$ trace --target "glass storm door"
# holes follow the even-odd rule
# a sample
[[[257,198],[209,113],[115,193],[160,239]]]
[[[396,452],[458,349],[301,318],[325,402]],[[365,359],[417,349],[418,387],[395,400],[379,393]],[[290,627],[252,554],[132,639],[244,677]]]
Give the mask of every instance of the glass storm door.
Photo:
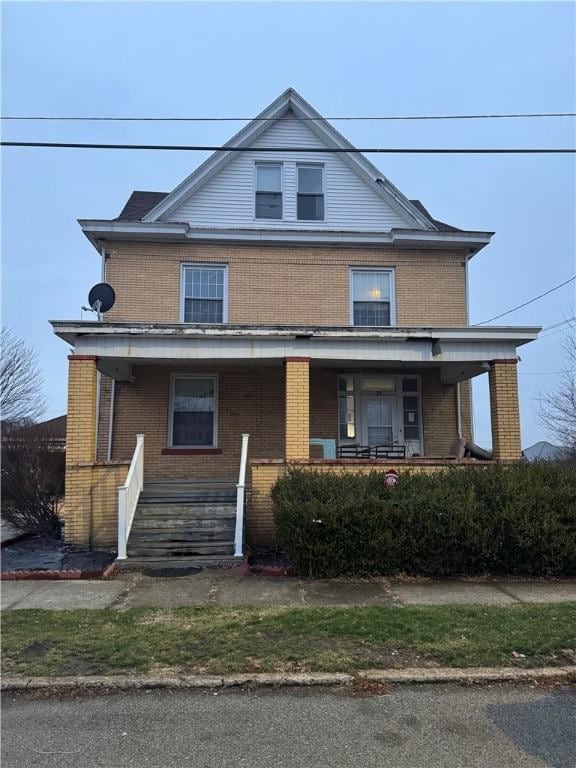
[[[397,436],[396,420],[395,416],[396,410],[396,396],[364,396],[362,405],[363,437],[362,443],[369,446],[384,445],[393,445]]]

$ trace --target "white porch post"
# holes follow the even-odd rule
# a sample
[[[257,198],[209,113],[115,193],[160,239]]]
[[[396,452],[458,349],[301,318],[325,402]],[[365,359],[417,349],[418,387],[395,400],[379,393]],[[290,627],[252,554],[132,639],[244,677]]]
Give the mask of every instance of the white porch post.
[[[243,556],[243,537],[245,482],[248,446],[249,434],[243,433],[242,438],[241,456],[239,476],[237,487],[236,516],[234,556],[239,557]]]

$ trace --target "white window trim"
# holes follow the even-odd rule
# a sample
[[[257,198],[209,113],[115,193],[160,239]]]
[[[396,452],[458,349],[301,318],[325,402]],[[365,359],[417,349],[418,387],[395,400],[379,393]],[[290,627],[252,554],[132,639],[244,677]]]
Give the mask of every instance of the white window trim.
[[[360,379],[375,375],[388,376],[396,380],[396,392],[388,394],[396,400],[399,438],[404,446],[407,441],[404,436],[403,409],[403,400],[404,394],[415,394],[403,391],[403,378],[414,378],[417,382],[417,389],[419,420],[419,431],[420,455],[425,457],[425,441],[423,415],[423,389],[422,374],[413,374],[406,371],[402,373],[390,373],[383,369],[378,374],[374,371],[370,374],[342,372],[337,375],[337,407],[336,411],[337,441],[337,446],[353,445],[357,443],[361,444],[364,425],[360,402]],[[339,410],[340,392],[339,385],[340,379],[347,376],[352,376],[354,380],[354,403],[356,438],[340,438],[340,414]],[[414,442],[411,438],[408,442]]]
[[[285,218],[285,175],[284,162],[282,161],[270,160],[255,160],[253,166],[253,220],[260,222],[268,222],[283,221]],[[256,200],[256,193],[258,192],[257,181],[257,168],[264,165],[273,166],[279,166],[281,174],[281,217],[278,219],[265,218],[257,217]]]
[[[189,374],[171,373],[170,378],[169,405],[168,410],[168,448],[181,449],[209,449],[218,447],[218,426],[219,380],[217,374]],[[214,404],[213,427],[213,441],[212,445],[173,445],[173,430],[175,381],[178,379],[212,379],[214,384]]]
[[[326,181],[326,168],[324,163],[302,162],[296,163],[296,182],[295,186],[296,192],[296,220],[305,222],[326,221],[327,217]],[[299,168],[320,168],[322,171],[322,192],[324,205],[323,208],[324,214],[322,219],[302,219],[298,218],[298,202],[299,188]]]
[[[389,274],[390,278],[390,326],[377,326],[380,327],[394,327],[396,324],[396,297],[395,274],[395,269],[391,267],[351,267],[349,271],[349,314],[350,326],[359,328],[368,326],[354,326],[354,273],[361,272],[380,272]]]
[[[222,322],[216,325],[226,324],[228,321],[228,265],[219,263],[202,263],[187,262],[181,264],[180,279],[180,322],[188,324],[198,324],[185,321],[185,270],[188,268],[213,268],[223,269],[224,273],[223,315]],[[200,325],[214,325],[211,323],[206,323]]]

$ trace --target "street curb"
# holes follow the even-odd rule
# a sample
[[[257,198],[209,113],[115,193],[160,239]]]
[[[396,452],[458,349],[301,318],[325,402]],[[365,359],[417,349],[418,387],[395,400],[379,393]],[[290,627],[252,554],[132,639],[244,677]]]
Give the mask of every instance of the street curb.
[[[576,665],[570,666],[535,668],[420,668],[363,670],[355,673],[299,673],[295,674],[251,673],[222,676],[185,675],[174,677],[132,676],[88,676],[44,677],[4,676],[0,689],[4,691],[74,690],[113,690],[124,691],[148,689],[221,689],[235,687],[336,686],[349,685],[360,680],[385,684],[449,683],[453,682],[466,683],[560,680],[576,680]]]

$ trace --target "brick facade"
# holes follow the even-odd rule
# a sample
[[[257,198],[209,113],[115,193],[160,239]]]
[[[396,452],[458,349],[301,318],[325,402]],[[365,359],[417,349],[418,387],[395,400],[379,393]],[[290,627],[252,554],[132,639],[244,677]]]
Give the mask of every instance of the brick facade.
[[[331,247],[175,244],[157,243],[115,243],[107,248],[106,278],[116,291],[116,304],[105,318],[110,321],[141,321],[175,323],[180,322],[180,283],[182,263],[194,262],[228,264],[228,319],[230,323],[273,324],[349,325],[349,268],[355,266],[394,267],[395,271],[397,325],[450,326],[467,324],[464,255],[458,252],[429,250],[424,251],[369,247]]]
[[[521,458],[520,425],[516,360],[496,360],[491,363],[489,375],[489,383],[491,410],[491,420],[494,460],[517,460]]]
[[[310,400],[309,359],[287,358],[285,362],[285,456],[287,460],[309,458],[310,450],[309,442],[310,434]]]

